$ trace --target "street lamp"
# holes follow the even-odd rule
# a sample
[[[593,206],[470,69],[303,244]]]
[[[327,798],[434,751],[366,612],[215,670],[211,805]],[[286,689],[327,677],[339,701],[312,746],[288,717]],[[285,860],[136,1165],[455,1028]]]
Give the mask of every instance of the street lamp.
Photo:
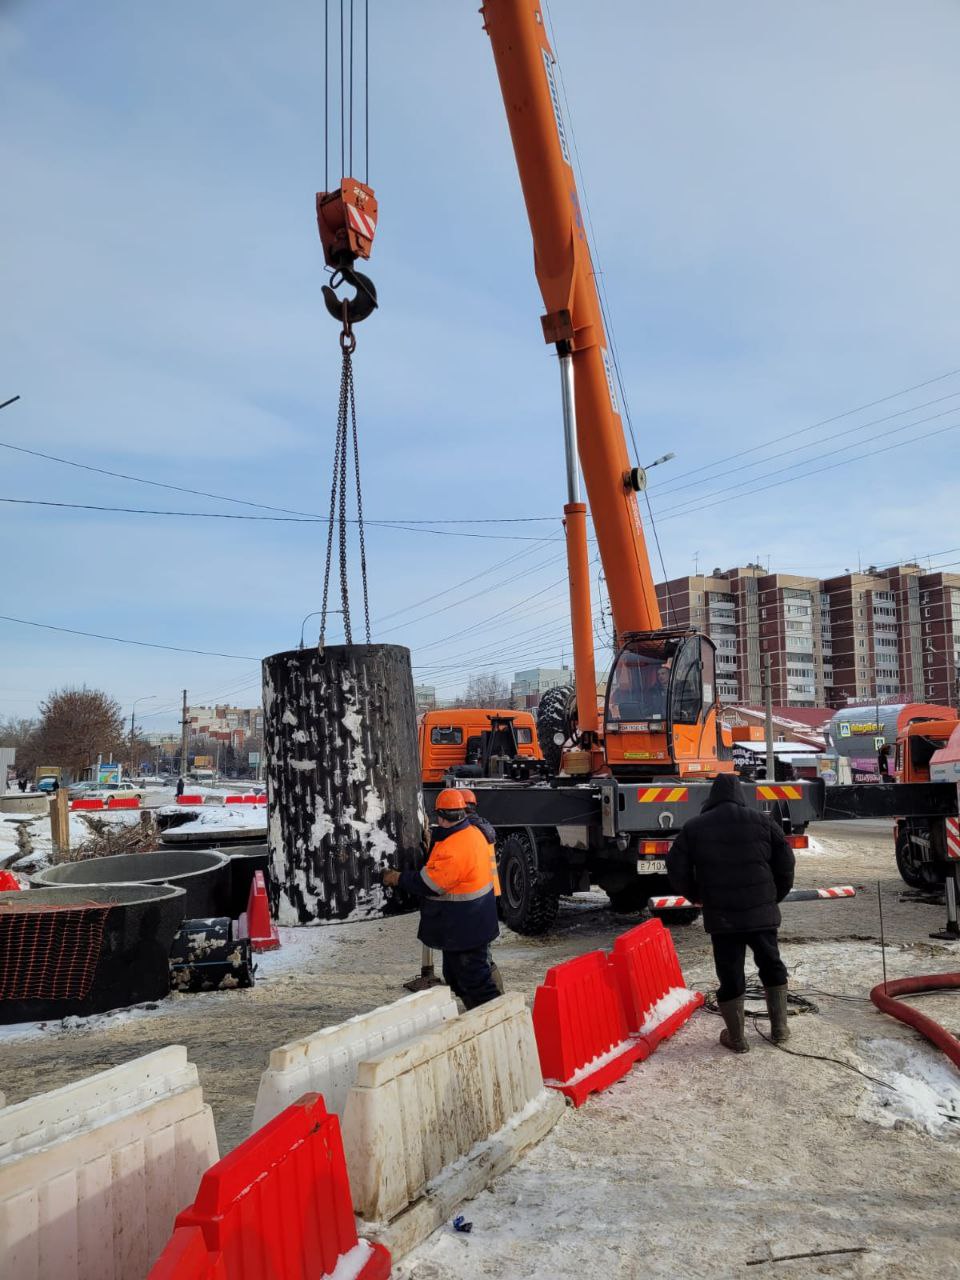
[[[675,458],[675,452],[668,452],[645,466],[637,466],[630,471],[626,478],[628,486],[636,492],[645,492],[647,487],[647,473],[651,469]]]
[[[149,700],[154,700],[157,695],[145,695],[133,701],[131,713],[130,740],[130,751],[129,772],[132,777],[134,760],[133,758],[134,748],[135,724],[135,710],[139,702]]]
[[[306,621],[315,616],[319,616],[323,611],[319,610],[309,613],[304,618],[301,625],[301,634],[299,644],[299,648],[301,651],[304,647],[304,630]],[[333,609],[328,609],[327,614],[338,614],[342,615],[343,610]]]

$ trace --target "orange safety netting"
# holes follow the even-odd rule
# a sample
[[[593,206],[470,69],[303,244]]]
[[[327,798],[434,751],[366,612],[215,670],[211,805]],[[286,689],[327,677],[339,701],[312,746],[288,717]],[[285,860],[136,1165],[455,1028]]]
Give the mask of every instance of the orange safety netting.
[[[101,953],[105,923],[111,905],[99,903],[74,903],[67,905],[18,903],[0,905],[0,1000],[49,999],[83,999],[90,990]]]

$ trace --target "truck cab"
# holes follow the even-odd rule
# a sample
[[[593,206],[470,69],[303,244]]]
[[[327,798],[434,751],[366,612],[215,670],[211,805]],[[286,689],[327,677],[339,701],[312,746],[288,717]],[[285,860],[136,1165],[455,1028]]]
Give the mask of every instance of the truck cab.
[[[484,737],[495,724],[510,720],[515,737],[517,757],[537,763],[543,759],[537,736],[534,716],[530,711],[477,708],[450,708],[424,712],[418,720],[418,744],[422,781],[426,783],[440,783],[448,773],[477,764],[480,759]]]

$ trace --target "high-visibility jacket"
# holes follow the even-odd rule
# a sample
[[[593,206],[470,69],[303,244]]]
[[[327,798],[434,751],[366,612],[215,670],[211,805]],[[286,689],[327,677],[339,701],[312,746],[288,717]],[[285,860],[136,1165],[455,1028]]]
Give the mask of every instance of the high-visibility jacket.
[[[404,871],[400,879],[400,887],[421,898],[421,917],[418,936],[423,945],[444,951],[470,950],[488,943],[498,936],[499,931],[490,856],[490,844],[479,830],[465,819],[456,826],[436,829],[428,862],[419,872]]]
[[[495,895],[498,899],[501,895],[501,889],[496,858],[496,832],[492,824],[476,812],[468,812],[467,820],[483,834],[490,847],[490,861]]]

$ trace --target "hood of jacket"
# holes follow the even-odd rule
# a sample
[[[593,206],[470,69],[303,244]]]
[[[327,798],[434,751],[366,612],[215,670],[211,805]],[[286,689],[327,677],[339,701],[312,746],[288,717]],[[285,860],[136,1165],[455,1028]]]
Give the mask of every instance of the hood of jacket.
[[[719,774],[714,780],[707,800],[700,812],[705,812],[724,803],[733,803],[746,807],[746,802],[739,779],[734,774]]]

